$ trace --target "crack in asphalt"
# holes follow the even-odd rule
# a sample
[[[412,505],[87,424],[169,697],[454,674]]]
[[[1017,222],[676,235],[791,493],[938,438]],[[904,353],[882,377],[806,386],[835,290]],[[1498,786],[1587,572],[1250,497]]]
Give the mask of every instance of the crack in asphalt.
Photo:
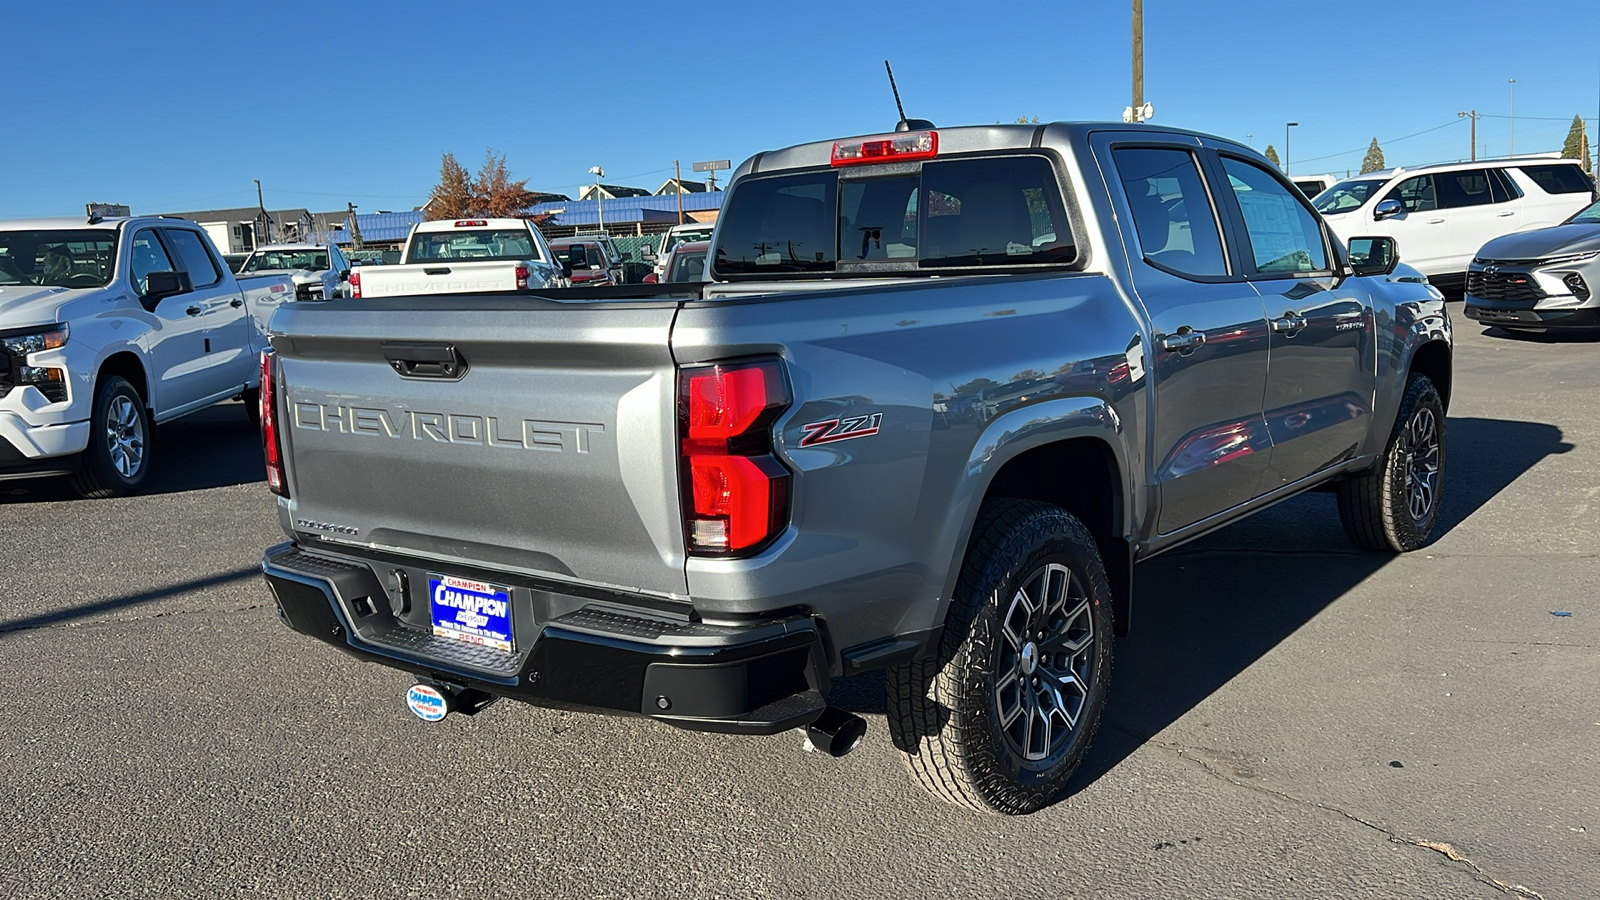
[[[1209,761],[1197,755],[1193,749],[1148,738],[1147,741],[1197,765],[1203,770],[1218,779],[1234,786],[1301,806],[1307,806],[1332,813],[1380,834],[1393,843],[1430,850],[1442,854],[1452,861],[1462,863],[1469,867],[1482,883],[1486,883],[1504,893],[1536,900],[1546,900],[1541,893],[1525,886],[1506,882],[1490,874],[1474,861],[1462,855],[1450,843],[1403,837],[1383,826],[1331,805],[1299,797],[1261,785],[1250,784],[1229,776],[1221,771]],[[1124,728],[1109,723],[1105,724],[1132,737],[1138,736]]]

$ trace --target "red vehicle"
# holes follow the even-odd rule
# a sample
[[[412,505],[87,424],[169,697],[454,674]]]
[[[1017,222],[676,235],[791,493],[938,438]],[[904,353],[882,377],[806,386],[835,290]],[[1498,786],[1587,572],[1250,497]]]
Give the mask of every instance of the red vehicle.
[[[663,270],[665,282],[705,282],[705,263],[710,241],[680,242],[672,247],[665,260]],[[656,273],[652,272],[643,279],[647,283],[655,283],[662,279],[658,279]]]
[[[570,279],[574,287],[619,285],[625,283],[620,260],[611,259],[604,246],[598,241],[579,238],[567,238],[550,241],[551,251],[558,260],[571,266]]]

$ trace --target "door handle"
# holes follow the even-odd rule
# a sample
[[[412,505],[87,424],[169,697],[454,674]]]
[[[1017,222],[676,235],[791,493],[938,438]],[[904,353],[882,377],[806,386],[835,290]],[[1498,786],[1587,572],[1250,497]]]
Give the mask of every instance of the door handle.
[[[1272,320],[1272,331],[1292,337],[1308,324],[1307,319],[1296,312],[1291,311],[1286,313],[1283,317]]]
[[[188,306],[185,311],[188,316],[199,316],[203,311],[202,307],[198,306]]]
[[[234,308],[239,308],[244,305],[244,301],[240,298],[235,298],[230,301],[229,305]]]
[[[1427,220],[1427,224],[1440,224],[1446,221],[1442,218],[1435,218]]]
[[[1497,217],[1509,217],[1515,215],[1515,210],[1511,211],[1507,211],[1499,213]]]
[[[1202,332],[1194,330],[1188,326],[1181,326],[1177,333],[1162,336],[1159,340],[1159,347],[1169,352],[1187,353],[1202,345],[1206,342],[1206,335]]]

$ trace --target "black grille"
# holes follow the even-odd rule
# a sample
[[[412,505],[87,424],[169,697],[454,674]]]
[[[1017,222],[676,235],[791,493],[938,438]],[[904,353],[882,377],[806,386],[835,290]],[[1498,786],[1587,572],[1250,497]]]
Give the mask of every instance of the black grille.
[[[1492,302],[1533,303],[1544,297],[1531,275],[1526,273],[1485,272],[1474,270],[1468,272],[1466,293],[1476,298]]]

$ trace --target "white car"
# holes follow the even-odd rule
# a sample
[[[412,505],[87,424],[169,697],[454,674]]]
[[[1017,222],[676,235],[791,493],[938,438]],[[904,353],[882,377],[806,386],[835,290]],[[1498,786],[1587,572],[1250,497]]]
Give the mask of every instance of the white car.
[[[668,256],[676,244],[687,242],[707,241],[711,239],[714,229],[714,223],[702,223],[692,222],[674,226],[664,233],[658,246],[654,249],[655,253],[654,274],[657,281],[665,281]]]
[[[238,270],[241,275],[286,274],[293,280],[297,300],[319,300],[348,295],[348,282],[351,266],[337,246],[333,244],[292,243],[260,246],[247,257]]]
[[[1576,161],[1548,158],[1512,158],[1381,170],[1340,182],[1317,196],[1312,204],[1342,240],[1365,235],[1394,237],[1400,257],[1442,287],[1461,290],[1469,263],[1484,244],[1502,235],[1552,226],[1565,220],[1592,201],[1593,184]]]
[[[1329,174],[1322,174],[1318,175],[1300,175],[1292,176],[1291,181],[1308,198],[1314,198],[1322,192],[1342,180],[1340,176]]]
[[[91,218],[0,221],[0,481],[49,475],[72,475],[74,487],[86,497],[114,496],[135,491],[144,483],[159,445],[152,441],[155,425],[241,396],[254,416],[266,322],[279,305],[295,296],[289,276],[233,277],[203,229],[182,219],[153,217],[107,219]]]
[[[400,265],[363,266],[350,275],[351,296],[364,298],[436,294],[496,292],[565,287],[570,283],[561,263],[555,259],[541,232],[529,220],[510,218],[423,221],[410,231]]]

